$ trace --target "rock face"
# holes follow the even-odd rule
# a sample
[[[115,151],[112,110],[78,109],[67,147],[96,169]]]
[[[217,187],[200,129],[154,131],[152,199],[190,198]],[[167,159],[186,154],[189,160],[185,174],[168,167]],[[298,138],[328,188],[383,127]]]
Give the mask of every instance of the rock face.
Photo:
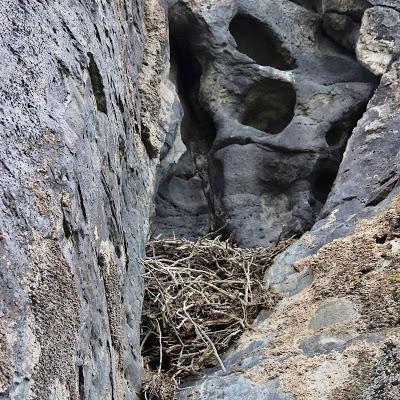
[[[359,26],[358,22],[334,22],[341,14],[328,13],[326,18],[288,1],[279,2],[267,1],[210,2],[177,2],[170,7],[171,59],[175,66],[173,75],[184,111],[178,141],[182,139],[187,149],[170,167],[162,180],[156,202],[155,233],[195,238],[210,231],[218,230],[228,236],[232,234],[240,246],[267,246],[279,237],[298,235],[311,228],[318,217],[334,182],[348,138],[363,113],[376,85],[376,78],[359,64],[351,50],[355,48]]]
[[[164,58],[167,43],[165,10],[156,0],[142,1],[24,1],[1,1],[0,24],[1,59],[0,120],[1,145],[0,180],[1,195],[0,210],[0,289],[1,293],[0,320],[0,399],[135,399],[140,389],[141,371],[139,332],[142,296],[141,268],[138,262],[144,251],[155,178],[157,153],[163,142],[158,126],[159,110],[166,65]]]
[[[174,150],[171,164],[165,163],[157,197],[153,229],[156,234],[185,236],[192,239],[210,231],[233,237],[240,246],[267,246],[279,237],[302,236],[289,249],[280,255],[265,276],[266,288],[279,293],[283,298],[272,315],[260,316],[254,329],[223,357],[227,374],[217,369],[207,371],[203,379],[186,382],[180,394],[181,399],[394,399],[399,398],[396,363],[400,338],[398,312],[399,196],[399,74],[397,25],[400,11],[397,2],[351,0],[297,1],[226,1],[220,2],[180,0],[171,2],[169,10],[172,70],[171,81],[175,84],[182,108],[175,107],[172,120],[176,121],[184,112],[177,139],[179,153]]]
[[[0,399],[137,399],[141,383],[140,318],[143,293],[140,262],[151,223],[151,234],[176,235],[194,239],[211,231],[233,239],[241,246],[268,246],[279,238],[295,236],[300,238],[277,258],[265,276],[265,288],[279,293],[282,299],[271,315],[260,314],[253,330],[223,357],[227,373],[210,369],[201,380],[186,382],[179,396],[183,399],[342,399],[390,400],[399,398],[399,360],[400,142],[399,137],[400,83],[399,40],[400,8],[398,0],[169,0],[167,4],[154,0],[81,2],[4,0],[0,17],[0,134],[0,263]]]
[[[360,33],[360,39],[357,48],[357,55],[361,62],[374,73],[378,75],[382,75],[387,71],[391,64],[397,56],[400,50],[400,35],[399,31],[400,25],[400,12],[392,8],[382,7],[378,6],[367,10],[364,17]]]
[[[294,296],[285,296],[274,311],[264,319],[260,318],[253,330],[242,337],[239,343],[224,357],[227,374],[219,370],[209,371],[203,380],[187,382],[179,398],[198,399],[240,398],[251,399],[328,399],[337,400],[364,399],[396,399],[399,395],[397,382],[399,371],[394,365],[398,359],[399,323],[398,314],[400,310],[397,294],[400,288],[398,259],[399,255],[398,237],[399,233],[399,197],[389,207],[372,220],[360,221],[356,229],[346,237],[335,240],[325,246],[316,255],[297,261],[296,270],[307,270],[313,274],[313,283]]]

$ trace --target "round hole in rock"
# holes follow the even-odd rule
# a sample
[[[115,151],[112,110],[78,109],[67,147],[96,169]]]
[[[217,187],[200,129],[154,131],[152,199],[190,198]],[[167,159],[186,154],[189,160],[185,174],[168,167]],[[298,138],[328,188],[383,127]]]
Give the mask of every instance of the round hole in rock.
[[[343,127],[337,124],[333,124],[326,134],[325,138],[328,145],[330,146],[334,146],[339,145],[344,135],[344,131]]]
[[[277,36],[268,26],[257,19],[250,16],[238,14],[231,21],[229,29],[237,44],[237,48],[241,53],[245,54],[254,60],[257,64],[265,66],[271,66],[283,70],[290,70],[296,68],[296,63],[288,51]]]
[[[244,100],[244,111],[242,114],[241,123],[271,134],[278,134],[293,120],[296,101],[296,92],[290,83],[275,80],[266,78],[262,81],[254,85],[248,92]]]

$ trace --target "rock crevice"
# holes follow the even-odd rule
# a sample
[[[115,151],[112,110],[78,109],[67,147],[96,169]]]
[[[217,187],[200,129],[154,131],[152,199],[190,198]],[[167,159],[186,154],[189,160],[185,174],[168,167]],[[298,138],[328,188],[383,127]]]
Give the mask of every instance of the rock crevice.
[[[141,385],[140,325],[143,288],[141,261],[149,234],[195,239],[207,233],[219,234],[244,247],[271,246],[277,239],[295,236],[299,239],[277,258],[265,274],[265,287],[283,298],[269,316],[259,316],[257,327],[224,356],[227,374],[214,369],[181,393],[182,398],[323,399],[398,399],[398,286],[400,169],[399,165],[400,7],[397,0],[172,0],[67,2],[8,0],[0,12],[0,286],[0,398],[13,400],[138,399]]]

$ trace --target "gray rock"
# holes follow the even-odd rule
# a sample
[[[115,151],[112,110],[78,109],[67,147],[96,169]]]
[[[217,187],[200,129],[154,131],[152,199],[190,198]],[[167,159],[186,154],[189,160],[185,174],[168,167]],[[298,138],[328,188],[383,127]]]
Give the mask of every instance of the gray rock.
[[[193,164],[201,186],[197,186],[194,196],[199,199],[205,194],[203,225],[197,226],[196,211],[187,219],[192,237],[219,226],[224,226],[224,233],[232,235],[241,246],[265,246],[282,236],[309,231],[277,258],[266,274],[266,285],[284,296],[294,296],[312,283],[312,270],[297,271],[295,262],[317,252],[323,245],[348,234],[360,218],[370,218],[385,207],[399,193],[398,162],[400,149],[396,134],[398,123],[398,66],[395,61],[383,77],[378,89],[369,101],[378,82],[361,67],[348,50],[359,49],[364,37],[375,30],[366,30],[368,17],[376,11],[376,1],[323,1],[321,6],[310,1],[281,2],[239,1],[214,4],[204,2],[200,5],[175,0],[172,23],[179,27],[181,35],[189,25],[192,29],[184,48],[191,51],[190,67],[197,66],[198,76],[189,95],[180,93],[181,101],[204,117],[204,111],[214,124],[197,128],[193,117],[181,135],[192,155]],[[317,311],[310,323],[311,329],[325,331],[302,339],[298,343],[306,357],[315,357],[334,352],[341,353],[360,338],[353,332],[332,333],[340,324],[354,323],[358,316],[355,307],[345,299],[329,301]],[[228,375],[219,370],[208,371],[206,377],[181,393],[181,398],[227,398],[248,395],[247,389],[257,398],[261,389],[248,383],[235,369],[253,369],[265,358],[257,350],[247,355],[232,349],[225,358]],[[166,234],[172,231],[185,236],[186,231],[179,227],[179,207],[172,219],[158,206],[155,228]],[[314,372],[327,378],[336,367],[333,361]],[[391,19],[383,16],[379,23],[390,31]],[[366,9],[361,37],[357,45],[359,24]],[[257,37],[269,38],[269,48],[263,48]],[[168,217],[169,229],[162,229],[162,219]],[[196,164],[196,154],[200,154],[204,163]],[[239,380],[244,389],[240,392],[235,385]],[[166,180],[162,190],[175,183]],[[370,71],[377,72],[363,61]],[[268,343],[263,352],[268,354]]]
[[[348,143],[335,183],[318,220],[308,234],[295,243],[277,258],[272,266],[266,273],[266,282],[283,294],[293,295],[297,291],[287,291],[285,283],[288,277],[291,287],[298,278],[300,283],[306,271],[297,272],[293,266],[295,262],[317,252],[320,247],[339,237],[343,237],[351,231],[359,219],[371,217],[378,211],[383,209],[399,192],[398,179],[400,166],[398,162],[400,149],[397,138],[399,119],[397,110],[400,105],[397,98],[399,65],[396,61],[392,66],[390,71],[383,76],[379,87],[369,104],[366,112],[357,125]]]
[[[283,392],[280,388],[278,379],[272,379],[263,384],[257,384],[239,375],[231,375],[226,377],[207,380],[200,384],[183,389],[177,399],[205,400],[206,399],[214,400],[221,399],[244,400],[292,400],[293,396]]]
[[[354,22],[352,18],[346,15],[335,13],[325,13],[323,19],[323,29],[325,33],[337,43],[348,50],[355,51],[359,37],[360,24]]]
[[[310,231],[279,256],[266,275],[268,286],[285,296],[294,296],[312,283],[312,271],[296,271],[295,262],[315,253],[324,245],[351,232],[360,218],[370,218],[386,207],[400,191],[399,96],[399,2],[395,0],[284,0],[168,1],[172,43],[170,72],[165,11],[157,0],[125,2],[36,1],[14,0],[4,2],[0,17],[0,171],[0,313],[0,399],[137,399],[141,381],[140,318],[143,287],[139,258],[144,255],[156,183],[158,187],[152,233],[195,238],[211,230],[234,237],[241,246],[265,246],[281,238]],[[234,348],[223,357],[229,374],[215,370],[182,391],[181,398],[294,399],[294,395],[283,391],[278,378],[255,383],[238,371],[254,370],[265,359],[280,366],[290,354],[270,355],[270,337],[254,341],[245,349]],[[363,340],[380,344],[386,336],[367,331],[364,338],[347,331],[332,334],[331,329],[357,318],[355,307],[343,300],[333,300],[318,309],[309,326],[324,332],[294,340],[296,356],[307,359],[330,353],[331,360],[311,373],[324,383],[337,370],[332,353],[340,354]],[[383,348],[364,394],[365,399],[398,398],[398,344],[392,343]],[[357,47],[357,59],[352,55],[361,19],[361,32]],[[383,76],[379,84],[371,73]]]
[[[251,343],[244,349],[239,350],[235,349],[232,349],[225,354],[222,358],[223,363],[227,366],[227,371],[230,372],[233,370],[238,369],[244,370],[252,367],[258,363],[262,360],[262,349],[268,345],[268,339],[263,339]]]
[[[333,351],[342,351],[348,341],[355,336],[347,333],[340,333],[338,334],[326,334],[316,335],[305,338],[298,341],[298,347],[302,350],[304,354],[310,357],[317,356],[323,354],[328,354]]]
[[[357,20],[361,20],[362,17],[366,9],[367,9],[371,6],[371,2],[367,0],[322,0],[322,9],[324,13],[328,13],[332,12],[344,15],[347,15]]]
[[[357,47],[357,56],[360,61],[364,65],[372,72],[377,75],[381,75],[385,73],[396,58],[400,51],[400,12],[394,9],[385,7],[374,7],[367,10],[363,18],[360,33],[360,38]]]
[[[353,305],[348,299],[343,298],[341,299],[334,299],[327,302],[318,307],[312,319],[309,324],[309,327],[314,330],[318,330],[322,328],[330,327],[333,325],[342,323],[347,321],[350,319],[355,319],[359,316],[357,312]]]
[[[162,137],[154,138],[150,125],[158,124],[158,115],[145,113],[153,107],[158,108],[166,42],[166,26],[164,10],[156,1],[138,2],[22,1],[11,0],[1,3],[0,20],[0,133],[1,137],[0,156],[0,261],[0,346],[1,350],[0,399],[135,399],[140,389],[141,371],[139,329],[143,288],[139,259],[144,254],[154,183],[156,161],[148,158],[149,144],[161,145]],[[145,29],[147,47],[143,52]],[[147,68],[141,69],[143,57]]]
[[[368,0],[371,5],[376,6],[380,6],[388,8],[391,8],[395,10],[400,11],[400,5],[398,1],[399,0]]]
[[[172,59],[177,63],[177,85],[184,111],[181,127],[181,136],[191,156],[182,157],[163,177],[156,201],[156,214],[153,225],[155,234],[184,236],[193,239],[215,229],[225,236],[233,236],[239,245],[248,247],[269,245],[280,237],[299,235],[310,228],[317,219],[335,178],[345,144],[375,87],[375,81],[346,50],[337,46],[319,30],[323,18],[291,2],[257,1],[253,0],[221,3],[196,5],[181,1],[174,2],[170,9],[172,47]],[[342,32],[344,45],[354,46],[353,23],[350,37],[346,29]],[[193,167],[183,180],[181,170],[189,171],[190,161]],[[181,197],[182,205],[176,200]]]
[[[292,296],[302,291],[306,287],[310,285],[312,281],[312,273],[308,269],[301,272],[296,271],[293,265],[301,256],[300,252],[304,251],[301,247],[301,243],[294,243],[289,249],[275,258],[273,265],[269,268],[267,270],[264,277],[265,287],[268,288],[272,288],[283,296]]]
[[[375,367],[374,382],[364,391],[364,398],[367,400],[394,400],[400,396],[400,389],[399,385],[400,377],[399,365],[400,359],[400,350],[398,342],[390,341],[386,341],[379,358],[376,363]]]

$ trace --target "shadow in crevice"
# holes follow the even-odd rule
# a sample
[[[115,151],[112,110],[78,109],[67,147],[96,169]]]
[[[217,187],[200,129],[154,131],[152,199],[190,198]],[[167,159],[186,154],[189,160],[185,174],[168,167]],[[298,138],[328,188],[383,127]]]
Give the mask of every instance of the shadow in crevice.
[[[324,207],[332,190],[337,177],[348,142],[359,121],[363,116],[366,111],[368,101],[366,101],[338,120],[332,123],[325,135],[326,144],[330,147],[330,152],[331,156],[328,160],[322,161],[316,167],[315,172],[311,177],[311,187],[312,193],[315,199],[320,205],[320,212],[316,221],[324,218],[330,213]]]
[[[320,168],[322,169],[317,170],[313,178],[312,177],[311,190],[312,194],[316,200],[322,204],[325,204],[336,178],[337,174],[338,166],[336,165],[331,165],[330,167],[324,166]]]
[[[338,149],[340,160],[341,161],[347,142],[351,135],[353,130],[357,125],[358,122],[362,117],[366,110],[366,103],[346,115],[339,120],[332,123],[325,135],[325,139],[327,144],[331,147],[335,147]]]
[[[172,73],[176,76],[175,82],[183,111],[183,118],[181,122],[181,136],[187,151],[176,164],[172,165],[160,183],[158,194],[156,200],[157,213],[154,226],[155,232],[167,236],[173,234],[193,239],[206,233],[217,232],[224,236],[225,218],[221,198],[221,193],[223,186],[220,181],[221,166],[217,165],[211,151],[216,135],[217,130],[213,119],[202,103],[200,89],[203,66],[201,62],[206,63],[207,57],[203,50],[198,48],[195,44],[196,40],[193,36],[196,29],[182,15],[173,10],[172,19],[170,14],[170,45]],[[190,200],[191,204],[186,203],[180,216],[180,208],[185,199]]]
[[[170,26],[171,59],[176,66],[178,91],[184,110],[184,114],[182,122],[182,138],[186,146],[194,153],[206,154],[210,149],[215,138],[216,134],[216,128],[214,123],[208,112],[204,108],[200,102],[200,83],[202,72],[202,67],[195,54],[191,44],[186,30],[181,27]]]
[[[88,52],[89,61],[89,65],[88,69],[92,87],[93,93],[94,94],[98,111],[102,112],[107,114],[107,103],[104,88],[103,80],[96,62],[92,53]]]
[[[78,384],[79,400],[84,400],[85,398],[85,383],[83,370],[83,366],[79,364],[78,369]]]

